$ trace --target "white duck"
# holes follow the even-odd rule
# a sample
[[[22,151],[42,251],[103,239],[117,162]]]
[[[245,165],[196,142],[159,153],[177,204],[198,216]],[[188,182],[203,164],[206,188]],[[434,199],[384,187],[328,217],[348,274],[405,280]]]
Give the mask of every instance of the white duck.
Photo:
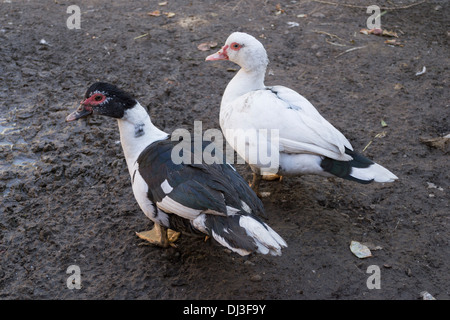
[[[66,121],[73,121],[96,114],[116,118],[119,126],[121,142],[129,171],[134,195],[140,207],[146,216],[154,222],[154,228],[149,231],[138,233],[139,237],[159,246],[166,247],[177,238],[168,235],[167,229],[174,231],[208,235],[224,246],[241,255],[247,255],[254,252],[265,254],[281,255],[281,249],[287,246],[284,240],[256,215],[265,214],[262,202],[235,169],[225,161],[221,164],[189,163],[175,163],[172,159],[172,151],[180,142],[171,140],[170,135],[155,127],[144,107],[128,93],[109,83],[96,82],[89,87],[78,109],[67,116]],[[186,152],[190,160],[195,149],[187,149]]]
[[[266,68],[269,62],[265,48],[257,39],[246,33],[234,32],[228,38],[224,46],[218,52],[207,57],[206,61],[229,60],[242,67],[228,84],[222,98],[220,112],[220,126],[228,142],[245,161],[250,164],[253,174],[252,187],[257,193],[262,174],[276,172],[280,175],[292,175],[313,174],[325,176],[336,176],[361,183],[380,182],[392,182],[398,178],[387,169],[353,151],[352,146],[345,136],[320,115],[313,105],[305,98],[293,90],[283,86],[265,86],[264,81]],[[268,148],[272,162],[263,161],[258,151],[262,148]],[[243,133],[247,133],[244,143],[239,143]],[[273,136],[268,136],[268,130],[272,130]],[[257,138],[253,135],[248,132],[256,132]],[[259,154],[252,158],[252,152]]]

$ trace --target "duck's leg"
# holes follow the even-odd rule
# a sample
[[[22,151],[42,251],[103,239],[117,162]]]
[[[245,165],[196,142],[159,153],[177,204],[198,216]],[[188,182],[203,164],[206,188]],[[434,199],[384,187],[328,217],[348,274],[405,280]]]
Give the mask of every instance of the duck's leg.
[[[167,236],[169,243],[171,246],[175,246],[174,242],[180,237],[181,233],[173,230],[171,229],[167,229]]]
[[[258,173],[253,172],[253,178],[252,182],[250,186],[254,191],[259,198],[262,198],[270,196],[270,192],[259,192],[259,187],[261,180],[272,181],[273,181],[277,180],[281,182],[282,178],[282,176],[277,174],[268,174],[262,175]]]
[[[253,173],[253,179],[251,184],[250,185],[250,186],[254,191],[258,197],[262,197],[261,196],[259,192],[259,185],[261,181],[262,177],[259,173]]]
[[[166,248],[170,245],[175,246],[173,243],[179,238],[180,233],[164,227],[156,223],[155,222],[154,228],[148,231],[140,232],[135,232],[138,237],[151,243],[151,244]]]

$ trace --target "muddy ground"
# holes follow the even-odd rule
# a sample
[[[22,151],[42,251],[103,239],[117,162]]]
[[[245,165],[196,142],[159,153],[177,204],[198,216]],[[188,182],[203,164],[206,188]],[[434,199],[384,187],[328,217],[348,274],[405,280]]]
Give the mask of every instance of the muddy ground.
[[[0,0],[0,93],[1,165],[0,189],[3,194],[0,217],[0,299],[371,299],[421,299],[420,292],[427,291],[437,299],[450,299],[449,174],[449,147],[436,148],[421,142],[421,138],[436,138],[450,133],[449,84],[449,3],[443,0],[412,5],[414,1],[347,1],[334,5],[318,1],[190,1],[170,0],[162,7],[155,1],[30,1]],[[99,80],[111,82],[133,93],[148,109],[154,123],[169,133],[178,128],[193,129],[194,120],[203,121],[203,129],[218,128],[219,105],[223,90],[238,68],[230,62],[204,62],[205,57],[218,49],[232,31],[245,31],[261,39],[271,59],[265,84],[283,84],[300,92],[362,152],[399,176],[396,183],[363,185],[343,180],[310,176],[285,178],[280,182],[263,182],[262,189],[272,195],[263,199],[269,224],[289,243],[281,257],[256,255],[243,258],[210,241],[183,236],[174,248],[166,250],[146,245],[134,234],[152,227],[134,199],[115,120],[99,117],[68,124],[63,119],[77,106],[89,84]],[[381,28],[397,32],[398,38],[361,34],[368,17],[365,7],[372,4],[382,6]],[[359,259],[348,250],[351,240],[368,243],[375,249],[371,258]],[[77,4],[81,9],[81,29],[67,29],[67,6]],[[81,270],[81,289],[68,289],[66,269],[75,264]],[[380,289],[367,288],[367,268],[372,265],[380,267]],[[202,52],[196,46],[207,41],[218,42],[218,47]],[[252,177],[247,165],[238,165],[237,169],[248,181]],[[161,16],[147,15],[154,10],[161,10]],[[384,43],[395,38],[397,46]]]

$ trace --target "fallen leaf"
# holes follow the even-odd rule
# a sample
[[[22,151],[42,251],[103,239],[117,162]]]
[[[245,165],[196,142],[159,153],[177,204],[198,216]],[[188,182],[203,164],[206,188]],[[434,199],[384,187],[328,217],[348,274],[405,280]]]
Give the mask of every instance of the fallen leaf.
[[[425,182],[428,184],[428,188],[432,188],[435,189],[438,187],[433,183],[429,182]]]
[[[375,28],[371,29],[368,31],[370,35],[371,34],[378,35],[382,35],[384,31],[382,29],[378,28]]]
[[[394,37],[398,37],[397,33],[393,31],[384,30],[380,28],[366,29],[364,28],[360,30],[360,33],[368,35],[368,34],[372,34],[381,36]]]
[[[431,147],[439,149],[447,153],[450,151],[450,134],[447,134],[446,136],[434,138],[420,138],[420,142],[421,142]]]
[[[202,43],[197,46],[198,50],[202,51],[206,51],[210,50],[210,48],[208,44],[206,43]]]
[[[397,82],[394,86],[395,91],[396,90],[400,90],[405,88],[404,87],[402,84],[398,83]]]
[[[150,16],[160,16],[161,14],[160,10],[156,10],[152,12],[151,12],[146,13]]]
[[[422,291],[421,293],[420,291],[420,295],[423,299],[424,300],[436,300],[431,294],[426,291]]]
[[[173,12],[169,12],[167,13],[163,13],[169,18],[173,18],[171,17],[175,16],[175,13]]]
[[[379,28],[367,29],[364,28],[360,30],[360,33],[368,35],[370,34],[381,35],[383,31],[383,30]]]
[[[351,252],[357,257],[362,259],[363,258],[371,257],[372,255],[369,248],[366,246],[356,241],[351,241],[350,248]]]
[[[383,30],[382,32],[382,36],[394,37],[398,38],[398,37],[397,33],[393,31]]]
[[[381,126],[383,127],[387,127],[388,126],[386,122],[382,119],[381,120]]]
[[[276,14],[279,15],[277,14],[285,13],[285,9],[284,11],[281,7],[281,4],[279,3],[277,4],[276,5]]]
[[[385,40],[384,44],[385,43],[389,45],[391,45],[403,47],[404,45],[404,44],[400,42],[395,39],[387,39],[389,40]]]
[[[174,79],[166,77],[166,78],[163,79],[166,83],[171,85],[176,84],[176,79]]]
[[[445,190],[441,187],[436,186],[434,183],[430,182],[426,182],[428,186],[427,189],[436,189],[440,191],[444,191]]]
[[[162,2],[159,2],[158,4],[159,6],[163,6],[167,5],[168,2],[166,1]]]
[[[198,50],[203,51],[207,51],[213,48],[217,47],[218,43],[213,41],[209,41],[209,42],[202,43],[197,46]]]
[[[369,34],[369,30],[364,28],[365,29],[361,29],[360,32],[361,33],[367,35]]]

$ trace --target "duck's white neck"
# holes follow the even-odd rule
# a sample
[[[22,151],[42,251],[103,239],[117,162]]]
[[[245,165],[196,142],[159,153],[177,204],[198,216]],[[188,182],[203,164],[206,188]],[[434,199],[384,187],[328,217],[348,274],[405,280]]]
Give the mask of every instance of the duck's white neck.
[[[262,65],[255,69],[249,70],[242,68],[239,71],[228,84],[223,95],[221,105],[224,106],[231,102],[237,98],[251,91],[257,90],[265,88],[264,81],[266,69],[266,65]]]
[[[118,123],[120,132],[120,139],[130,174],[132,176],[132,169],[138,157],[145,148],[150,144],[156,141],[167,139],[168,134],[159,129],[152,124],[150,117],[144,107],[142,107],[138,101],[134,107],[125,111],[125,115],[120,119],[118,119]]]

